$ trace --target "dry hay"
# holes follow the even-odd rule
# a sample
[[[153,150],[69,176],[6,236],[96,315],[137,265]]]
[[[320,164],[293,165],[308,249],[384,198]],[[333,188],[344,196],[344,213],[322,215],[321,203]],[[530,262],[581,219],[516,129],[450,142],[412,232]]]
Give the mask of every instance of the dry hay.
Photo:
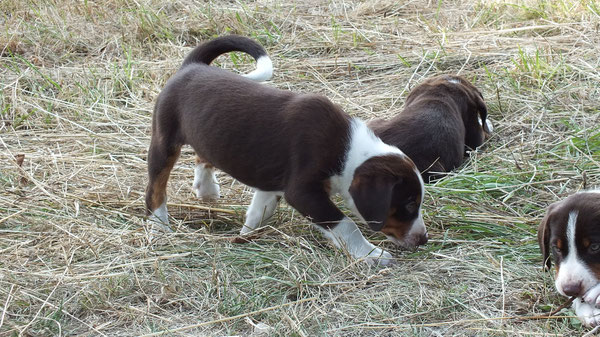
[[[555,309],[565,300],[554,292],[551,275],[543,273],[534,233],[547,204],[585,187],[598,186],[599,171],[600,4],[596,1],[354,1],[346,0],[289,2],[274,0],[251,2],[137,1],[1,1],[0,21],[5,28],[0,35],[0,336],[79,335],[279,335],[283,336],[416,335],[569,335],[584,332],[567,308],[551,319],[535,317]],[[169,204],[175,232],[150,243],[144,225],[145,160],[153,100],[188,51],[200,41],[230,32],[256,37],[267,49],[275,62],[275,76],[268,85],[298,91],[322,93],[359,117],[390,116],[400,111],[407,92],[422,79],[442,72],[464,75],[483,91],[497,131],[481,151],[473,152],[469,163],[427,189],[424,216],[433,240],[420,252],[400,252],[366,229],[371,239],[391,249],[400,262],[392,268],[370,268],[331,248],[321,236],[311,230],[308,222],[283,203],[271,225],[251,244],[233,244],[228,240],[239,231],[251,193],[246,187],[221,174],[222,200],[210,205],[197,202],[191,190],[193,157],[187,148],[169,181]],[[243,73],[253,66],[249,58],[238,54],[220,58],[216,65]]]

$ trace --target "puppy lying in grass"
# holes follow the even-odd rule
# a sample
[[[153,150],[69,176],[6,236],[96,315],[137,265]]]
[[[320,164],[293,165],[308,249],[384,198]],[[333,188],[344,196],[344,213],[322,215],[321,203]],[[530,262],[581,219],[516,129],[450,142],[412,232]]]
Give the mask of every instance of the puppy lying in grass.
[[[410,157],[417,166],[426,182],[440,177],[444,172],[448,172],[462,164],[465,154],[465,150],[473,150],[482,145],[485,139],[493,130],[492,125],[487,116],[487,109],[480,91],[465,79],[459,76],[441,75],[426,80],[411,91],[406,100],[404,110],[390,120],[376,119],[369,123],[369,127],[386,143],[397,147]]]
[[[545,267],[550,270],[553,259],[556,265],[555,286],[559,294],[570,297],[575,296],[573,306],[579,318],[585,326],[594,327],[600,325],[600,190],[591,190],[574,194],[561,201],[551,204],[538,228],[538,241],[544,260]]]

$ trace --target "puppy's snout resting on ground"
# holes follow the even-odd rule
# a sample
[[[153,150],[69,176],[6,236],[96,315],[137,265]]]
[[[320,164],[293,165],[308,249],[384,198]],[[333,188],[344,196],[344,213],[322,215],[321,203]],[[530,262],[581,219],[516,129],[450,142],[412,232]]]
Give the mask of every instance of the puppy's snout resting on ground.
[[[591,190],[574,194],[563,200],[550,205],[538,229],[538,239],[544,260],[545,268],[550,269],[553,259],[556,265],[555,284],[558,293],[569,297],[574,296],[578,297],[573,301],[573,306],[580,320],[587,326],[595,326],[600,325],[600,226],[600,191]]]
[[[353,258],[365,258],[367,262],[385,264],[390,262],[391,255],[367,241],[353,221],[342,213],[329,198],[333,194],[340,194],[354,214],[376,231],[381,231],[396,244],[410,248],[426,243],[427,236],[421,213],[424,188],[423,180],[412,160],[396,147],[385,144],[359,119],[350,117],[325,97],[312,94],[299,94],[270,87],[253,81],[267,79],[272,72],[271,63],[262,47],[252,40],[233,35],[215,39],[196,48],[189,54],[176,74],[168,81],[157,100],[153,116],[151,142],[148,155],[149,178],[146,201],[151,223],[167,225],[166,189],[168,178],[183,145],[191,145],[197,155],[194,188],[199,198],[218,198],[220,192],[214,173],[216,167],[255,190],[241,234],[246,234],[258,227],[273,214],[280,196],[305,216],[336,246],[345,249]],[[258,68],[249,79],[209,65],[218,55],[232,51],[246,52],[257,60]]]

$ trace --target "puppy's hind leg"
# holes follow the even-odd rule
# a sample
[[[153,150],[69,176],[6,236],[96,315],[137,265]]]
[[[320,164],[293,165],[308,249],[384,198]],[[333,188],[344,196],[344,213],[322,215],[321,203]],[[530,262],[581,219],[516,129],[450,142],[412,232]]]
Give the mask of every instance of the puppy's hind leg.
[[[161,140],[153,134],[148,154],[148,175],[149,179],[146,191],[146,196],[145,200],[150,224],[164,230],[170,231],[168,224],[168,213],[166,204],[167,198],[166,189],[168,180],[170,173],[180,154],[181,145],[166,144],[166,142]],[[153,231],[158,228],[152,228]]]
[[[281,193],[275,192],[269,192],[258,190],[256,190],[254,194],[250,205],[246,213],[246,219],[243,227],[240,232],[240,235],[244,235],[252,231],[260,226],[274,214],[277,204],[281,197]]]
[[[219,199],[220,195],[220,188],[214,172],[214,167],[200,156],[196,155],[196,162],[194,180],[192,188],[195,192],[197,197],[204,200],[215,200]]]

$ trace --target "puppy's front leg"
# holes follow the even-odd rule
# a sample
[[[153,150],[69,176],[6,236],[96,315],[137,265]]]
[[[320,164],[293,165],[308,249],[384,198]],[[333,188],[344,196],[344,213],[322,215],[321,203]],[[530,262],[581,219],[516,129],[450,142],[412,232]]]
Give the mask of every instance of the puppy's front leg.
[[[597,308],[592,304],[585,302],[583,302],[580,298],[576,298],[573,302],[573,307],[578,317],[581,321],[584,326],[590,327],[594,327],[600,325],[600,309]]]
[[[372,264],[387,265],[392,263],[391,254],[375,246],[365,239],[355,223],[341,212],[330,199],[322,184],[295,184],[293,188],[287,189],[284,196],[289,204],[304,215],[312,219],[316,228],[320,230],[336,247],[346,250],[352,257],[357,259],[364,258],[367,263]]]
[[[596,308],[600,308],[600,284],[597,284],[585,293],[583,297],[582,297],[584,302]]]
[[[364,237],[355,223],[349,217],[345,217],[334,226],[327,228],[314,224],[336,247],[344,249],[354,258],[364,258],[366,262],[370,264],[389,265],[393,263],[391,254],[384,250],[375,246],[364,238]]]

